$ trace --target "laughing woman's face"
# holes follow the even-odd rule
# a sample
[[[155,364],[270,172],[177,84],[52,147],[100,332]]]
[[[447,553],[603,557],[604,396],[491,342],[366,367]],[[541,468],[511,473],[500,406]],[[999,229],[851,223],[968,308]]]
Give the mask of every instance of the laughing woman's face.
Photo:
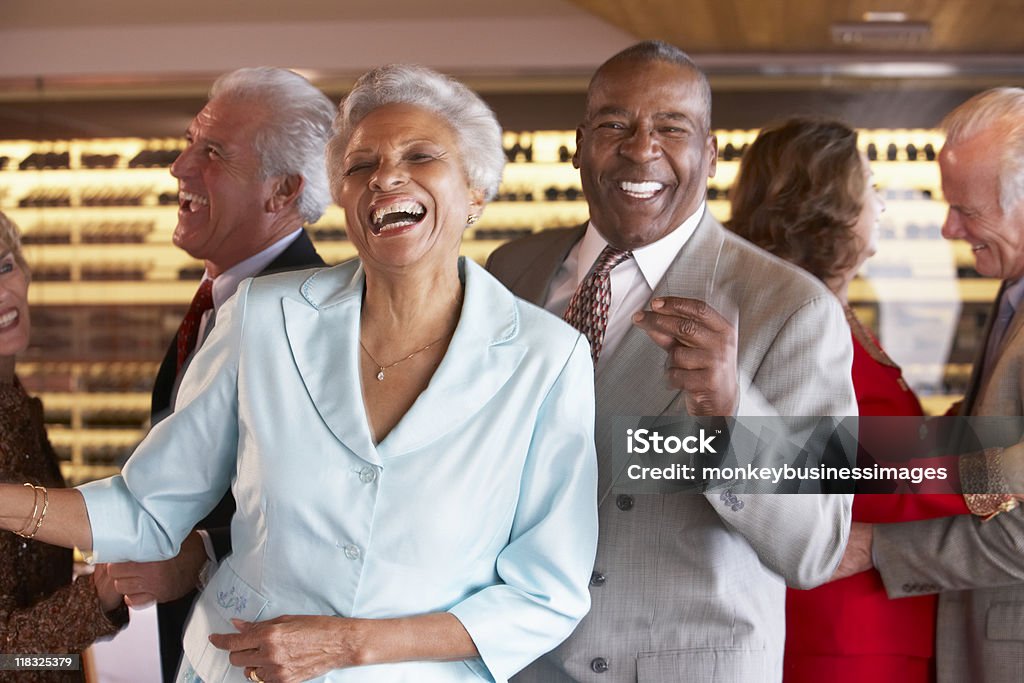
[[[413,267],[435,263],[442,267],[456,258],[468,215],[480,213],[484,192],[470,188],[455,133],[444,119],[430,110],[408,104],[394,104],[380,107],[365,117],[355,129],[342,160],[341,204],[345,211],[350,236],[365,266],[389,269]]]
[[[0,247],[0,358],[13,356],[25,350],[29,343],[30,325],[27,295],[29,280],[28,276],[18,264],[11,252]]]

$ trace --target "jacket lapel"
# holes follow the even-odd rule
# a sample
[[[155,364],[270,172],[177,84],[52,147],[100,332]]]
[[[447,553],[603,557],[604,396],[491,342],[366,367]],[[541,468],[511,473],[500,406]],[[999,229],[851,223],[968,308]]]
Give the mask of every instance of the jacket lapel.
[[[988,343],[998,311],[1000,301],[1007,284],[1004,279],[991,307],[988,317],[982,343],[980,344],[975,356],[972,368],[971,375],[963,404],[960,411],[961,416],[973,415],[978,400],[981,387],[980,386]]]
[[[519,329],[518,312],[514,296],[472,260],[462,258],[460,262],[465,294],[460,319],[446,353],[427,387],[396,426],[377,447],[383,459],[396,457],[422,448],[450,433],[478,413],[508,381],[523,359],[526,349],[514,341]]]
[[[419,449],[444,436],[476,414],[504,386],[520,364],[526,349],[515,343],[519,323],[515,297],[472,261],[459,259],[466,289],[460,320],[445,355],[427,387],[396,426],[379,444],[374,445],[368,426],[360,383],[358,334],[364,275],[356,261],[315,273],[301,288],[307,303],[285,299],[284,304],[287,336],[299,373],[320,416],[336,438],[362,459],[376,464]]]
[[[533,255],[531,262],[514,281],[509,283],[509,289],[521,298],[542,307],[545,303],[551,283],[572,247],[583,237],[587,224],[571,229],[550,231],[550,235],[542,234],[544,240],[538,239],[538,248]]]
[[[628,461],[613,462],[613,418],[628,416],[658,416],[670,413],[686,414],[680,391],[668,386],[664,374],[667,357],[666,352],[656,345],[643,330],[633,325],[595,378],[598,401],[598,417],[595,434],[599,462],[598,500],[603,502]],[[724,243],[723,228],[705,210],[705,215],[694,233],[682,248],[654,290],[652,298],[659,296],[685,297],[706,300],[712,299],[718,259]]]
[[[288,299],[283,300],[286,333],[296,366],[317,411],[334,436],[357,456],[370,463],[382,464],[368,428],[361,388],[358,351],[359,317],[364,278],[362,270],[354,261],[317,272],[303,284],[301,290],[306,303]]]
[[[1020,369],[1019,354],[1024,326],[1024,316],[1015,311],[993,358],[986,358],[985,362],[994,364],[984,385],[978,384],[970,407],[973,414],[1019,415],[1021,402],[1018,380]],[[988,338],[991,334],[1001,297],[997,297],[996,306],[990,315],[989,332],[986,336],[985,348],[988,346]]]

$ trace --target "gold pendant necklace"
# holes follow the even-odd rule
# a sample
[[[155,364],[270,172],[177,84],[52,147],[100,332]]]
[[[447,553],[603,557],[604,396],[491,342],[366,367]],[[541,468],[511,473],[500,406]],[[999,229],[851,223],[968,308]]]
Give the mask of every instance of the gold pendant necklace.
[[[412,358],[418,354],[427,350],[448,336],[447,334],[414,351],[405,357],[392,363],[385,365],[376,360],[363,343],[360,337],[359,342],[361,347],[373,364],[379,368],[375,378],[379,381],[385,380],[385,370],[389,369]]]

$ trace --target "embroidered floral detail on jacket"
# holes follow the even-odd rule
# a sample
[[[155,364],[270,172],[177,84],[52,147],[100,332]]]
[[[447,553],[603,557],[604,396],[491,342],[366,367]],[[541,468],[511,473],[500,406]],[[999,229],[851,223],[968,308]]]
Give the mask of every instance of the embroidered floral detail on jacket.
[[[224,610],[233,610],[236,615],[241,615],[245,609],[247,604],[247,599],[244,595],[236,594],[236,590],[233,585],[229,592],[218,591],[217,596],[217,602]]]

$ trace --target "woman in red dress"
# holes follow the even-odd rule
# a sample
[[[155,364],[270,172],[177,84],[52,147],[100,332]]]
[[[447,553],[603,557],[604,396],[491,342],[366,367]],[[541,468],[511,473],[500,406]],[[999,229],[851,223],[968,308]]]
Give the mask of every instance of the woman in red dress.
[[[861,416],[920,416],[924,413],[917,398],[904,381],[899,367],[888,357],[868,328],[859,321],[847,302],[848,286],[865,260],[876,252],[877,223],[884,206],[874,188],[868,159],[857,148],[857,133],[841,122],[797,118],[764,130],[744,155],[732,199],[731,230],[821,279],[841,301],[850,325],[854,351],[852,376]],[[873,569],[809,591],[789,590],[787,600],[784,680],[788,683],[832,682],[925,683],[934,680],[934,642],[937,596],[929,595],[889,600],[878,572]],[[859,494],[854,498],[853,519],[861,522],[884,523],[969,513],[961,495],[951,494]]]

